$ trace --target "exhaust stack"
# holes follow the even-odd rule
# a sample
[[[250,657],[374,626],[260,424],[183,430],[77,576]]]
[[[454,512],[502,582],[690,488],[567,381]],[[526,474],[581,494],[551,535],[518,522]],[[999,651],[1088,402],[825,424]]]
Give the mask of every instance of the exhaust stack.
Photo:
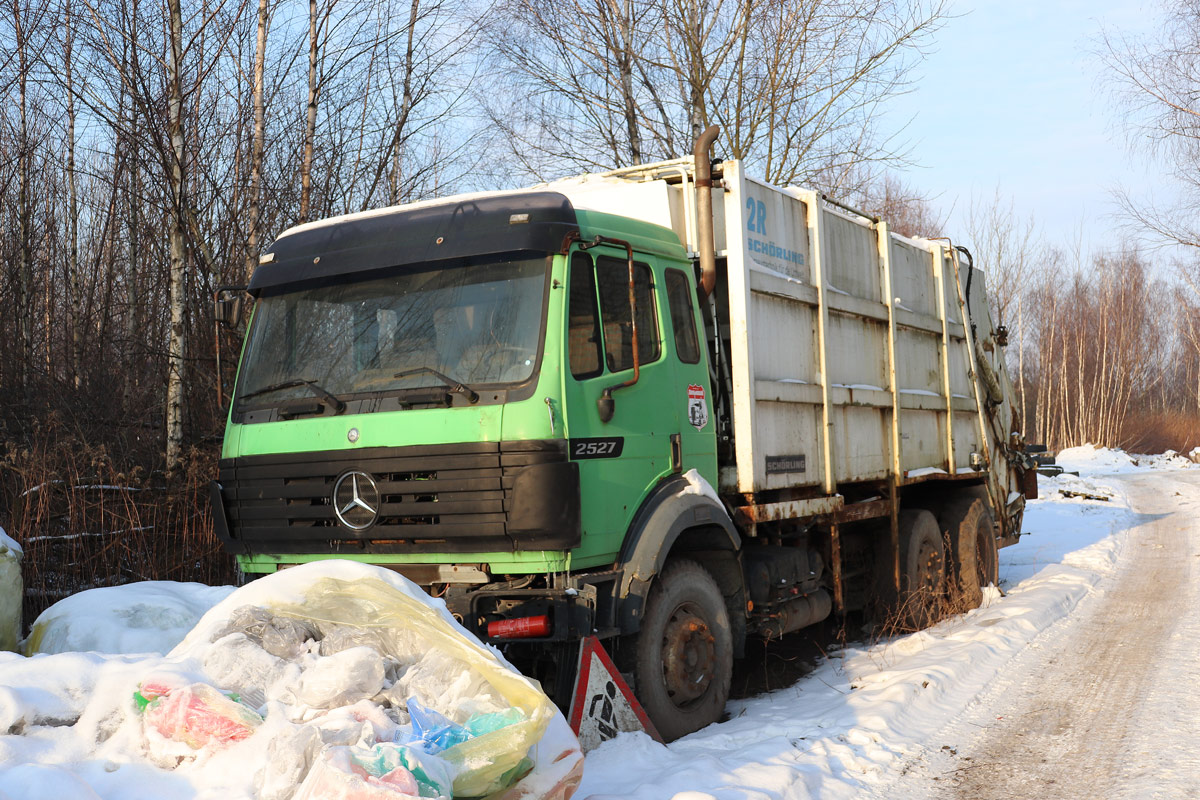
[[[697,244],[701,269],[700,290],[705,299],[710,296],[715,286],[716,277],[715,254],[715,241],[712,202],[712,190],[711,148],[720,131],[720,127],[714,125],[706,129],[697,140],[694,147],[695,179],[697,194],[698,240]]]

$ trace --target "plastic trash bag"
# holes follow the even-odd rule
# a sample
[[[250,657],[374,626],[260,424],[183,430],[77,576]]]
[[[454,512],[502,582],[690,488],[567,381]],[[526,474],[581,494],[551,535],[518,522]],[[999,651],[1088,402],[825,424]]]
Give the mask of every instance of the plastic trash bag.
[[[0,527],[0,650],[17,651],[20,637],[22,622],[23,589],[20,565],[22,556],[22,551],[19,545],[5,534],[4,530]]]
[[[208,684],[196,683],[185,687],[173,688],[147,681],[134,696],[146,725],[168,739],[181,742],[196,750],[212,745],[220,747],[248,738],[263,721],[261,716]]]
[[[250,604],[263,610],[242,617],[257,622],[269,619],[274,630],[287,630],[292,619],[313,633],[287,667],[300,671],[284,692],[279,680],[267,692],[267,714],[283,713],[292,725],[317,727],[325,746],[313,754],[311,737],[296,736],[294,758],[277,748],[276,756],[290,765],[278,775],[262,775],[274,794],[297,768],[306,774],[296,798],[394,798],[411,789],[402,772],[373,774],[366,768],[363,754],[375,747],[395,747],[407,760],[394,768],[406,770],[426,796],[440,780],[450,780],[449,797],[506,800],[566,800],[581,779],[583,763],[577,740],[562,717],[537,685],[511,668],[496,652],[483,645],[449,616],[443,605],[406,580],[384,569],[348,562],[325,562],[292,568],[248,584],[211,612],[170,655],[176,658],[200,658],[232,630],[228,622],[234,611]],[[384,687],[374,696],[323,712],[300,701],[298,679],[325,659],[358,658],[353,648],[372,648],[383,665]],[[408,700],[440,716],[415,734]],[[343,717],[366,705],[378,709],[381,719],[353,723]],[[342,722],[362,732],[358,739],[328,736]],[[370,681],[360,685],[359,693],[373,689],[377,672],[372,668]],[[435,754],[426,752],[426,734],[442,749]],[[251,637],[259,630],[245,623],[240,629]],[[356,760],[336,747],[350,747],[360,759]]]
[[[378,772],[364,765],[356,755],[352,747],[335,747],[327,749],[319,756],[292,800],[407,800],[411,798],[421,798],[420,788],[414,775],[396,759],[387,770]],[[429,797],[444,797],[444,795],[425,795]]]
[[[407,703],[407,709],[410,715],[412,739],[422,745],[425,750],[431,754],[436,754],[465,742],[471,738],[471,734],[465,728],[454,723],[434,710],[426,708],[415,700],[410,698]]]
[[[376,650],[367,646],[358,646],[321,658],[304,671],[297,692],[297,698],[310,707],[323,709],[343,706],[377,695],[384,686],[385,668],[382,655]]]
[[[307,651],[309,642],[320,639],[318,629],[306,620],[290,616],[278,617],[265,608],[254,606],[244,606],[235,610],[218,638],[230,633],[241,632],[273,656],[285,659],[292,659]]]
[[[357,627],[377,637],[382,653],[404,664],[427,658],[431,652],[456,666],[456,675],[464,677],[467,684],[481,684],[522,715],[519,722],[463,740],[449,733],[442,743],[449,745],[438,754],[456,774],[452,789],[455,797],[482,797],[507,788],[519,775],[515,773],[556,712],[548,698],[528,679],[508,668],[491,652],[453,628],[435,609],[377,579],[350,581],[324,577],[311,585],[302,604],[271,606],[273,616],[317,621],[318,629],[324,625]]]

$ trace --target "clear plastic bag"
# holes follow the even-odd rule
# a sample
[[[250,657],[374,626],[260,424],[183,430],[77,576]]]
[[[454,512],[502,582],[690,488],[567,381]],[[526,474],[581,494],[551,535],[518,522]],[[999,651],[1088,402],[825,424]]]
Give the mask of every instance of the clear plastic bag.
[[[292,800],[407,800],[421,798],[420,789],[414,776],[408,769],[398,764],[388,771],[375,776],[354,758],[352,747],[333,747],[325,750],[316,760],[305,779],[294,796]]]
[[[276,616],[265,608],[247,605],[237,609],[231,615],[227,625],[216,638],[235,632],[243,633],[269,653],[281,659],[293,659],[308,649],[308,643],[321,638],[317,627],[304,618],[292,616]]]
[[[202,658],[231,631],[230,618],[247,606],[258,606],[261,612],[241,614],[242,630],[248,637],[260,632],[259,623],[277,630],[303,630],[302,648],[268,690],[266,706],[277,728],[285,721],[318,730],[322,746],[313,752],[313,738],[297,735],[275,751],[281,769],[262,771],[258,780],[264,800],[283,800],[289,775],[307,776],[294,800],[351,800],[396,799],[399,774],[377,786],[386,774],[370,776],[360,762],[330,760],[337,747],[353,749],[361,762],[372,748],[409,746],[406,751],[413,762],[399,765],[411,773],[425,796],[449,780],[448,797],[500,800],[567,800],[581,781],[583,761],[577,740],[563,718],[536,684],[520,674],[453,620],[442,604],[405,579],[380,568],[343,561],[328,561],[295,567],[248,584],[210,612],[170,655],[175,658]],[[303,674],[324,659],[363,645],[377,650],[384,666],[384,688],[372,697],[325,711],[304,704],[297,696]],[[426,752],[423,738],[416,736],[406,703],[411,699],[446,719],[455,737],[440,742],[446,748],[435,754]],[[222,684],[223,688],[242,692],[241,686]]]
[[[504,665],[493,653],[465,635],[429,605],[378,579],[345,580],[327,577],[314,581],[301,604],[271,606],[272,620],[286,617],[310,621],[321,631],[342,626],[361,629],[378,640],[382,653],[402,664],[413,664],[432,655],[436,661],[453,666],[442,678],[458,692],[468,693],[480,687],[510,708],[519,709],[520,721],[490,730],[450,746],[439,754],[454,772],[453,795],[457,797],[483,797],[508,788],[515,779],[519,779],[531,748],[537,743],[556,712],[549,700],[533,682]],[[427,705],[440,698],[423,697]],[[453,711],[445,707],[443,696],[440,712]]]
[[[382,655],[372,647],[356,646],[327,657],[321,657],[304,671],[297,692],[298,699],[310,707],[324,709],[339,707],[375,696],[384,687],[385,669]]]
[[[142,711],[145,724],[167,739],[184,743],[196,750],[210,746],[219,748],[247,738],[262,724],[263,719],[255,712],[211,686],[200,683],[174,688],[148,682],[143,684],[135,697]]]

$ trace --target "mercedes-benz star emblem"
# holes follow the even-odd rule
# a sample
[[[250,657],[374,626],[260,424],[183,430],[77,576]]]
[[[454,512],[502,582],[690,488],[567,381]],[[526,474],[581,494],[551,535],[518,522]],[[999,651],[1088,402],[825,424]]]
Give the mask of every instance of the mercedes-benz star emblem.
[[[360,471],[349,471],[337,479],[333,490],[332,499],[335,513],[339,521],[347,527],[356,531],[364,530],[374,524],[378,516],[380,504],[379,490],[373,478],[367,473]]]

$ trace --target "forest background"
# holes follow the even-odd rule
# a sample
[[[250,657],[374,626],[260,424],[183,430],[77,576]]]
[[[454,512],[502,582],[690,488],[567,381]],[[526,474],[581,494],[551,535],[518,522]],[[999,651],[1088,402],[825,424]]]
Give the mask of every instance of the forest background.
[[[211,300],[217,287],[244,284],[272,236],[299,222],[466,190],[508,188],[568,175],[687,155],[701,129],[721,125],[716,155],[749,161],[752,173],[778,185],[807,184],[891,220],[894,231],[966,242],[988,276],[995,317],[1012,332],[1008,352],[1029,439],[1055,449],[1085,442],[1147,452],[1200,446],[1200,262],[1196,212],[1200,201],[1200,2],[1166,0],[1163,28],[1144,40],[1112,36],[1096,41],[1131,144],[1173,168],[1180,190],[1175,205],[1154,208],[1120,196],[1129,225],[1099,252],[1040,239],[1037,223],[1000,195],[973,203],[967,231],[945,231],[935,203],[903,177],[911,165],[902,132],[885,126],[952,10],[939,0],[207,0],[6,0],[0,13],[0,507],[0,523],[24,546],[28,618],[58,598],[90,586],[151,579],[233,582],[233,566],[214,540],[207,500],[225,418],[216,387],[229,384],[241,339],[216,333]]]

